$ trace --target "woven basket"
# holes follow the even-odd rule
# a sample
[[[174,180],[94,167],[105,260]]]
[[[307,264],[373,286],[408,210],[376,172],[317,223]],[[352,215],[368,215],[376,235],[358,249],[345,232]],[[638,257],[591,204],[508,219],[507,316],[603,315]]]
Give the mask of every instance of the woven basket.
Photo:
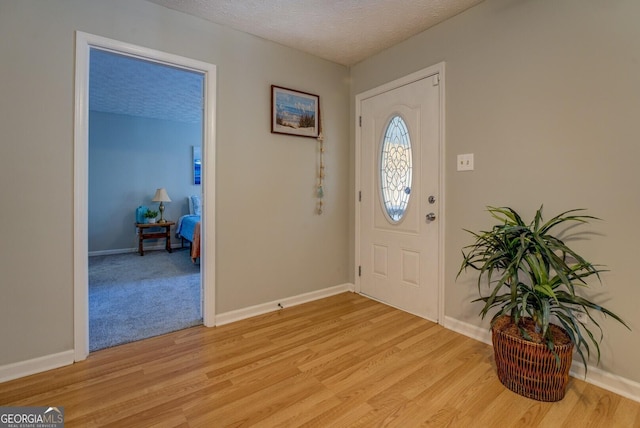
[[[500,325],[510,325],[510,316],[508,322],[496,322],[492,330],[492,337],[497,373],[501,383],[514,392],[526,397],[545,402],[558,401],[564,397],[569,376],[574,346],[572,341],[565,345],[556,345],[555,349],[560,361],[559,366],[554,354],[543,344],[531,342],[504,332]]]

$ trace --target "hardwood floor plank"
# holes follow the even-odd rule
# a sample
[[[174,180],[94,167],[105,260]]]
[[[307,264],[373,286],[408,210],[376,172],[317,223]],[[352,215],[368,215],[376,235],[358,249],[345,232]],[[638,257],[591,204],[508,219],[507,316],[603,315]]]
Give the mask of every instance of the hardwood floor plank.
[[[471,359],[464,362],[460,361],[448,364],[445,368],[438,371],[438,375],[439,379],[412,399],[418,405],[427,408],[443,408],[449,403],[464,398],[465,391],[469,388],[486,373],[487,367],[476,360]],[[466,376],[455,376],[455,372],[464,372]]]
[[[640,427],[640,407],[635,405],[634,401],[628,400],[621,400],[618,406],[614,415],[613,414],[612,426],[619,427]]]
[[[340,402],[330,390],[326,389],[321,389],[320,391],[308,397],[295,402],[290,403],[290,405],[278,412],[270,415],[261,421],[261,425],[265,427],[289,427],[302,426],[326,411],[337,406]]]
[[[212,405],[199,406],[187,408],[188,421],[196,426],[217,426],[222,423],[232,426],[249,426],[258,424],[265,418],[275,413],[283,410],[293,403],[309,397],[324,390],[324,386],[311,377],[306,378],[292,374],[279,382],[251,393],[251,388],[244,388],[245,395],[220,405],[220,400],[214,400]]]
[[[93,353],[86,360],[73,365],[0,384],[0,405],[25,406],[55,405],[65,407],[66,427],[262,427],[445,427],[640,427],[640,404],[574,378],[570,380],[566,397],[558,403],[542,403],[522,397],[506,389],[496,377],[492,348],[430,322],[353,293],[345,293],[215,328],[197,327]]]

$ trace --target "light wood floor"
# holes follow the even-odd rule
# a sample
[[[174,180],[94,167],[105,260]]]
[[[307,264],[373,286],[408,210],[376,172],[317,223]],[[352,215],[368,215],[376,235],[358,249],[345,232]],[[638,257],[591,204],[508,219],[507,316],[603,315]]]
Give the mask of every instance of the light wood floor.
[[[491,347],[445,329],[440,326],[352,293],[344,294],[216,328],[196,327],[167,335],[93,353],[83,362],[21,379],[0,384],[0,406],[64,406],[67,428],[104,426],[123,427],[224,427],[228,426],[393,427],[439,426],[462,427],[640,427],[640,404],[572,378],[565,399],[556,403],[542,403],[516,395],[502,386],[496,377]]]

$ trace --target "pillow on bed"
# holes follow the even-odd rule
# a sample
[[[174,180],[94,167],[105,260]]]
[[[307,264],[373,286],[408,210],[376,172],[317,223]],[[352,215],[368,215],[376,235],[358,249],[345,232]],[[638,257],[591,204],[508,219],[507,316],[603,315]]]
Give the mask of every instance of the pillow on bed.
[[[202,206],[201,196],[199,195],[192,195],[190,199],[191,204],[190,209],[191,214],[201,216]]]

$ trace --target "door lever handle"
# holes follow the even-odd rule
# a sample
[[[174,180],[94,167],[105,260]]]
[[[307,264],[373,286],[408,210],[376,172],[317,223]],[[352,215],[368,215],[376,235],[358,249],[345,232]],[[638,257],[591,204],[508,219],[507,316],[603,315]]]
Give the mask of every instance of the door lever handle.
[[[436,217],[435,213],[431,212],[426,215],[426,220],[430,222],[435,220],[436,218]]]

